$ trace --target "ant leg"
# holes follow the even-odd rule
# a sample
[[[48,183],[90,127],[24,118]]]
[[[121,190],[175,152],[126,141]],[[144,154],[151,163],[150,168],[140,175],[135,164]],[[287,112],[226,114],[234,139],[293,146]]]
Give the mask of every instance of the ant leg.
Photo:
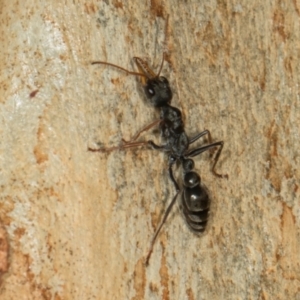
[[[191,144],[198,140],[200,138],[205,135],[208,135],[208,138],[210,145],[212,141],[210,132],[209,130],[206,130],[202,131],[202,132],[198,134],[194,137],[189,140],[189,144]]]
[[[154,244],[159,233],[160,232],[163,225],[167,219],[168,216],[171,211],[173,206],[174,206],[176,199],[180,191],[179,186],[175,179],[173,174],[172,167],[175,162],[169,165],[169,175],[175,187],[176,191],[176,193],[168,207],[158,228],[157,228],[153,238],[151,242],[150,248],[147,255],[145,263],[148,265],[150,257],[152,253]]]
[[[122,144],[118,146],[115,146],[107,148],[103,148],[95,149],[88,147],[88,151],[95,152],[109,152],[117,150],[122,150],[126,149],[131,148],[148,145],[150,141],[145,141],[141,142],[135,142]]]
[[[211,144],[212,142],[212,140],[211,135],[209,130],[205,130],[201,132],[190,140],[189,143],[190,144],[194,143],[196,141],[200,138],[204,136],[205,135],[209,136],[208,137],[208,143]],[[214,151],[212,148],[210,151],[210,159],[213,155]]]
[[[226,174],[223,175],[216,172],[215,169],[216,165],[218,161],[224,145],[224,143],[223,141],[219,141],[219,142],[212,143],[208,145],[200,147],[191,151],[186,154],[187,157],[193,157],[198,155],[206,151],[216,147],[219,147],[218,151],[215,157],[214,162],[212,169],[213,174],[218,177],[224,178],[228,178],[228,175]]]
[[[140,130],[128,141],[127,141],[124,139],[122,139],[122,142],[125,144],[130,143],[137,140],[137,139],[140,135],[141,133],[150,129],[161,122],[160,118],[159,120],[157,120],[144,127]]]
[[[161,120],[159,119],[146,126],[139,131],[128,141],[122,139],[122,144],[117,146],[113,146],[108,148],[102,148],[98,149],[88,148],[88,151],[95,152],[109,152],[117,150],[121,150],[129,148],[137,147],[142,146],[149,144],[154,148],[156,149],[160,149],[158,148],[161,147],[155,144],[151,141],[148,141],[136,142],[137,138],[139,137],[141,133],[148,130],[161,122]]]
[[[148,140],[148,143],[153,149],[158,150],[165,151],[169,151],[169,147],[168,149],[166,145],[158,145],[154,143],[154,142],[150,140],[149,142]]]
[[[168,151],[168,150],[165,145],[158,145],[156,144],[151,140],[147,141],[135,142],[127,142],[118,146],[108,147],[110,148],[105,148],[95,149],[88,147],[88,151],[95,152],[109,152],[117,150],[121,150],[138,147],[143,146],[151,146],[152,148],[157,150]]]

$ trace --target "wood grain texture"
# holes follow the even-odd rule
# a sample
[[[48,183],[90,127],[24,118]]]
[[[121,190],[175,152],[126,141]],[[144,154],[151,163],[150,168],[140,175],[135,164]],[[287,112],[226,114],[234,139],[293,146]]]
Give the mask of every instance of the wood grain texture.
[[[299,99],[300,1],[153,1],[63,1],[11,1],[2,2],[0,25],[1,48],[0,147],[0,221],[8,241],[5,257],[10,257],[1,281],[0,298],[4,300],[19,299],[198,299],[300,299],[300,190],[299,152],[300,104]],[[210,192],[213,203],[213,214],[209,231],[201,238],[190,233],[176,206],[161,232],[148,267],[143,264],[153,233],[175,191],[167,175],[167,157],[153,150],[139,150],[101,154],[88,152],[86,148],[115,145],[158,117],[157,112],[146,103],[139,79],[108,67],[89,64],[94,60],[108,61],[130,69],[135,69],[132,56],[146,58],[156,71],[159,67],[164,49],[169,54],[161,74],[169,79],[174,93],[173,105],[181,109],[184,114],[187,132],[190,136],[209,128],[215,141],[224,139],[225,145],[218,168],[219,173],[229,173],[229,180],[215,178],[210,171],[212,165],[208,153],[196,158],[196,168]],[[140,138],[158,140],[160,135],[150,132]],[[168,38],[164,37],[167,14],[169,18]]]

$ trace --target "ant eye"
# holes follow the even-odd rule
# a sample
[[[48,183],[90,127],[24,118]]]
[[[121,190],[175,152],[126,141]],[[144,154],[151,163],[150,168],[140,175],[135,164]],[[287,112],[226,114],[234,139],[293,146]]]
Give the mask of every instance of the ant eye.
[[[154,95],[155,94],[153,89],[149,88],[148,87],[148,92],[150,95]]]
[[[169,163],[172,164],[176,162],[176,158],[173,156],[169,156]]]

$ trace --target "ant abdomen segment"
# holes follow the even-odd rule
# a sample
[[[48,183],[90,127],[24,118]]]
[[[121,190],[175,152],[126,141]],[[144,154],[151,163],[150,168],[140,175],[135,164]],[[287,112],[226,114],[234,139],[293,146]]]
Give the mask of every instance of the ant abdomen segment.
[[[192,188],[198,185],[200,185],[199,184],[201,180],[199,175],[195,172],[189,172],[184,175],[184,185],[189,188]],[[193,162],[193,161],[189,159],[189,161]]]
[[[205,187],[201,183],[200,177],[197,173],[192,171],[185,174],[184,177],[184,186],[182,196],[182,204],[181,208],[183,213],[185,217],[186,222],[192,231],[197,232],[202,232],[205,230],[209,216],[210,199]]]

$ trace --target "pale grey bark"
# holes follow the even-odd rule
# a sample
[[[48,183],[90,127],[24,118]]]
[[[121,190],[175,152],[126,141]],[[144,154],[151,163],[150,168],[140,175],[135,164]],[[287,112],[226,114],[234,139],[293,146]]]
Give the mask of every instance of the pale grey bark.
[[[0,219],[9,241],[9,270],[2,276],[1,299],[261,299],[299,299],[300,266],[299,133],[300,114],[299,95],[300,2],[244,1],[175,1],[135,1],[66,2],[3,1],[1,13],[1,101],[0,182],[1,190]],[[229,180],[215,178],[210,171],[212,164],[207,153],[195,159],[196,168],[210,192],[213,203],[211,224],[204,237],[197,237],[189,231],[176,206],[160,234],[148,267],[144,266],[144,259],[155,229],[175,191],[167,175],[167,158],[161,153],[149,150],[118,152],[103,154],[87,152],[88,147],[117,145],[123,136],[127,140],[144,126],[159,117],[158,113],[146,103],[139,79],[112,68],[89,64],[94,60],[108,61],[129,69],[134,69],[133,56],[146,58],[154,70],[158,70],[164,49],[168,55],[161,74],[169,79],[174,93],[173,103],[184,113],[187,133],[191,136],[205,129],[210,129],[214,140],[225,140],[225,146],[218,167],[219,173],[228,173]],[[140,138],[160,141],[159,135],[150,132]],[[164,38],[167,14],[169,18],[168,39]]]

